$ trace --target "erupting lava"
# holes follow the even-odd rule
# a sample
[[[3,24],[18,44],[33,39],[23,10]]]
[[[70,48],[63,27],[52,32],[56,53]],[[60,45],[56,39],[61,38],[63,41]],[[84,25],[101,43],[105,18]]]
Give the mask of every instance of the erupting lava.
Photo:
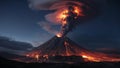
[[[61,36],[62,38],[62,34],[60,33],[56,34],[56,36],[60,38]]]
[[[69,6],[69,8],[64,10],[63,11],[59,13],[57,18],[60,19],[62,25],[63,25],[67,24],[67,22],[66,18],[72,15],[73,14],[77,15],[74,17],[75,19],[79,16],[83,16],[82,11],[81,9],[75,6]]]
[[[74,6],[69,6],[68,8],[63,10],[63,11],[58,14],[57,19],[59,19],[62,26],[62,27],[61,31],[56,35],[59,37],[65,36],[68,32],[72,30],[74,26],[72,26],[76,24],[77,17],[78,18],[80,16],[84,16],[83,12],[82,14],[82,9],[78,8],[80,7]]]

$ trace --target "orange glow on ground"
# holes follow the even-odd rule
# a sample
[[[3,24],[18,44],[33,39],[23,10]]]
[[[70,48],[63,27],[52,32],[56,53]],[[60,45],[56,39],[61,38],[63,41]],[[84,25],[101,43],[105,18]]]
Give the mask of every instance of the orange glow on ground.
[[[82,55],[83,58],[89,58],[85,55]]]
[[[44,58],[48,59],[48,55],[43,55]]]
[[[69,44],[66,42],[64,42],[64,44],[66,51],[66,55],[69,56],[70,56],[69,48]]]
[[[96,60],[94,57],[85,55],[82,55],[82,59],[83,57],[86,62],[88,61],[99,62],[100,62],[100,60]]]
[[[120,55],[115,55],[107,54],[99,52],[94,52],[77,46],[74,45],[76,44],[72,44],[69,42],[72,42],[67,40],[69,39],[65,40],[61,46],[63,47],[61,48],[62,47],[59,48],[55,47],[55,49],[51,49],[49,52],[45,53],[44,52],[43,50],[43,54],[42,52],[42,48],[41,50],[37,50],[36,52],[36,50],[31,52],[28,54],[26,54],[26,57],[29,57],[35,59],[35,61],[38,60],[36,61],[41,61],[42,59],[49,60],[49,57],[58,56],[56,55],[65,56],[74,56],[72,55],[82,57],[85,62],[120,62]],[[58,34],[58,37],[61,37],[61,35],[59,36]],[[54,45],[57,46],[57,44]],[[50,44],[45,44],[48,45]],[[47,49],[43,49],[45,50]]]
[[[97,52],[99,53],[95,52],[97,53],[93,54],[95,53],[91,54],[93,53],[87,54],[83,54],[82,57],[82,59],[83,57],[86,62],[88,61],[95,62],[105,62],[103,61],[108,62],[119,62],[120,61],[120,57],[112,57],[112,55],[109,55],[101,53]]]
[[[39,59],[39,55],[37,55],[39,54],[35,55],[36,60],[38,61]]]

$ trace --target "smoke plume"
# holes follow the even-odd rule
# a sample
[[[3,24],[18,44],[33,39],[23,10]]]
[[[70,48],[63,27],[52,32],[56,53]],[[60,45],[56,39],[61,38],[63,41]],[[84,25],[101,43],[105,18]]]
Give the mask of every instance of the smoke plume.
[[[41,0],[43,1],[39,0],[28,0],[29,4],[29,7],[36,10],[54,10],[56,11],[45,16],[46,20],[53,23],[54,24],[61,25],[61,29],[60,34],[65,35],[70,31],[72,31],[75,26],[79,24],[83,21],[90,17],[91,16],[95,16],[92,14],[95,14],[94,9],[96,9],[91,6],[92,3],[86,0]],[[75,8],[77,7],[77,9],[74,9],[75,10],[79,9],[78,10],[77,12],[80,14],[75,17],[76,18],[78,19],[74,19],[74,21],[69,19],[69,20],[65,18],[64,19],[65,21],[66,19],[67,24],[63,25],[63,20],[62,22],[63,18],[59,17],[63,14],[63,10],[64,12],[68,7],[73,6]],[[50,25],[45,25],[44,23],[44,29],[48,30],[46,31],[51,31]],[[52,30],[55,34],[58,32],[55,32]],[[69,11],[68,14],[70,13]],[[70,19],[70,16],[69,17]]]
[[[55,34],[59,33],[58,32],[58,31],[51,27],[54,26],[46,22],[43,21],[38,23],[42,28],[43,29],[50,33]]]

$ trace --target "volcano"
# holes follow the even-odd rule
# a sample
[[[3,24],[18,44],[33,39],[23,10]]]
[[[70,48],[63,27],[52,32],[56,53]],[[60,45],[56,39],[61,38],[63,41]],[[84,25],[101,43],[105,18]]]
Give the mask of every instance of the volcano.
[[[56,36],[54,37],[42,45],[41,45],[38,47],[32,50],[36,52],[37,52],[41,55],[55,56],[57,55],[66,56],[72,56],[70,55],[80,56],[78,55],[82,52],[86,52],[86,49],[82,48],[84,47],[81,47],[75,43],[67,37],[62,37],[60,38]]]
[[[88,50],[82,47],[81,47],[77,44],[71,40],[67,37],[66,36],[64,37],[59,37],[55,36],[49,40],[45,43],[41,45],[40,46],[35,48],[26,55],[32,57],[33,57],[39,60],[39,58],[41,58],[42,56],[42,60],[44,56],[44,58],[48,58],[47,59],[52,57],[52,59],[57,57],[60,59],[60,58],[64,58],[65,60],[69,58],[69,62],[70,60],[71,62],[70,57],[75,59],[79,59],[81,61],[82,60],[83,62],[82,56],[79,55],[83,52],[85,52],[85,54]],[[56,60],[58,60],[57,58]],[[62,61],[64,61],[63,59]]]
[[[69,59],[70,61],[71,59],[71,57],[78,60],[75,61],[81,61],[81,60],[85,62],[87,61],[98,62],[108,61],[109,62],[114,62],[118,61],[116,62],[120,61],[120,56],[116,55],[113,56],[113,55],[106,54],[98,52],[95,52],[84,48],[77,44],[67,37],[66,36],[64,37],[60,37],[54,36],[53,38],[49,40],[45,43],[41,45],[40,46],[35,48],[26,54],[27,57],[30,57],[36,59],[38,61],[43,61],[45,62],[49,60],[50,62],[52,56],[52,59],[56,58],[56,56],[58,57],[59,55],[59,59],[63,58],[66,60],[68,57]],[[54,59],[57,60],[58,60],[58,59]]]

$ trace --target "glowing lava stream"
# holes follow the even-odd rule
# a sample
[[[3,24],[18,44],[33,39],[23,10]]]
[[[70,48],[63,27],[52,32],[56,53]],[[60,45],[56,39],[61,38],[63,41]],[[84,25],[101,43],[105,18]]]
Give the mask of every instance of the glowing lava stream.
[[[100,60],[95,60],[94,57],[83,55],[82,54],[82,59],[83,57],[86,62],[89,61],[100,62]]]
[[[69,49],[68,45],[70,45],[66,42],[64,42],[64,45],[66,49],[65,48],[66,52],[66,55],[69,56],[70,56]]]
[[[117,57],[113,57],[109,55],[101,53],[97,52],[99,53],[95,52],[98,54],[88,55],[90,54],[85,54],[81,55],[82,57],[82,59],[83,57],[85,61],[88,62],[119,62],[120,61],[120,57],[116,58]]]

